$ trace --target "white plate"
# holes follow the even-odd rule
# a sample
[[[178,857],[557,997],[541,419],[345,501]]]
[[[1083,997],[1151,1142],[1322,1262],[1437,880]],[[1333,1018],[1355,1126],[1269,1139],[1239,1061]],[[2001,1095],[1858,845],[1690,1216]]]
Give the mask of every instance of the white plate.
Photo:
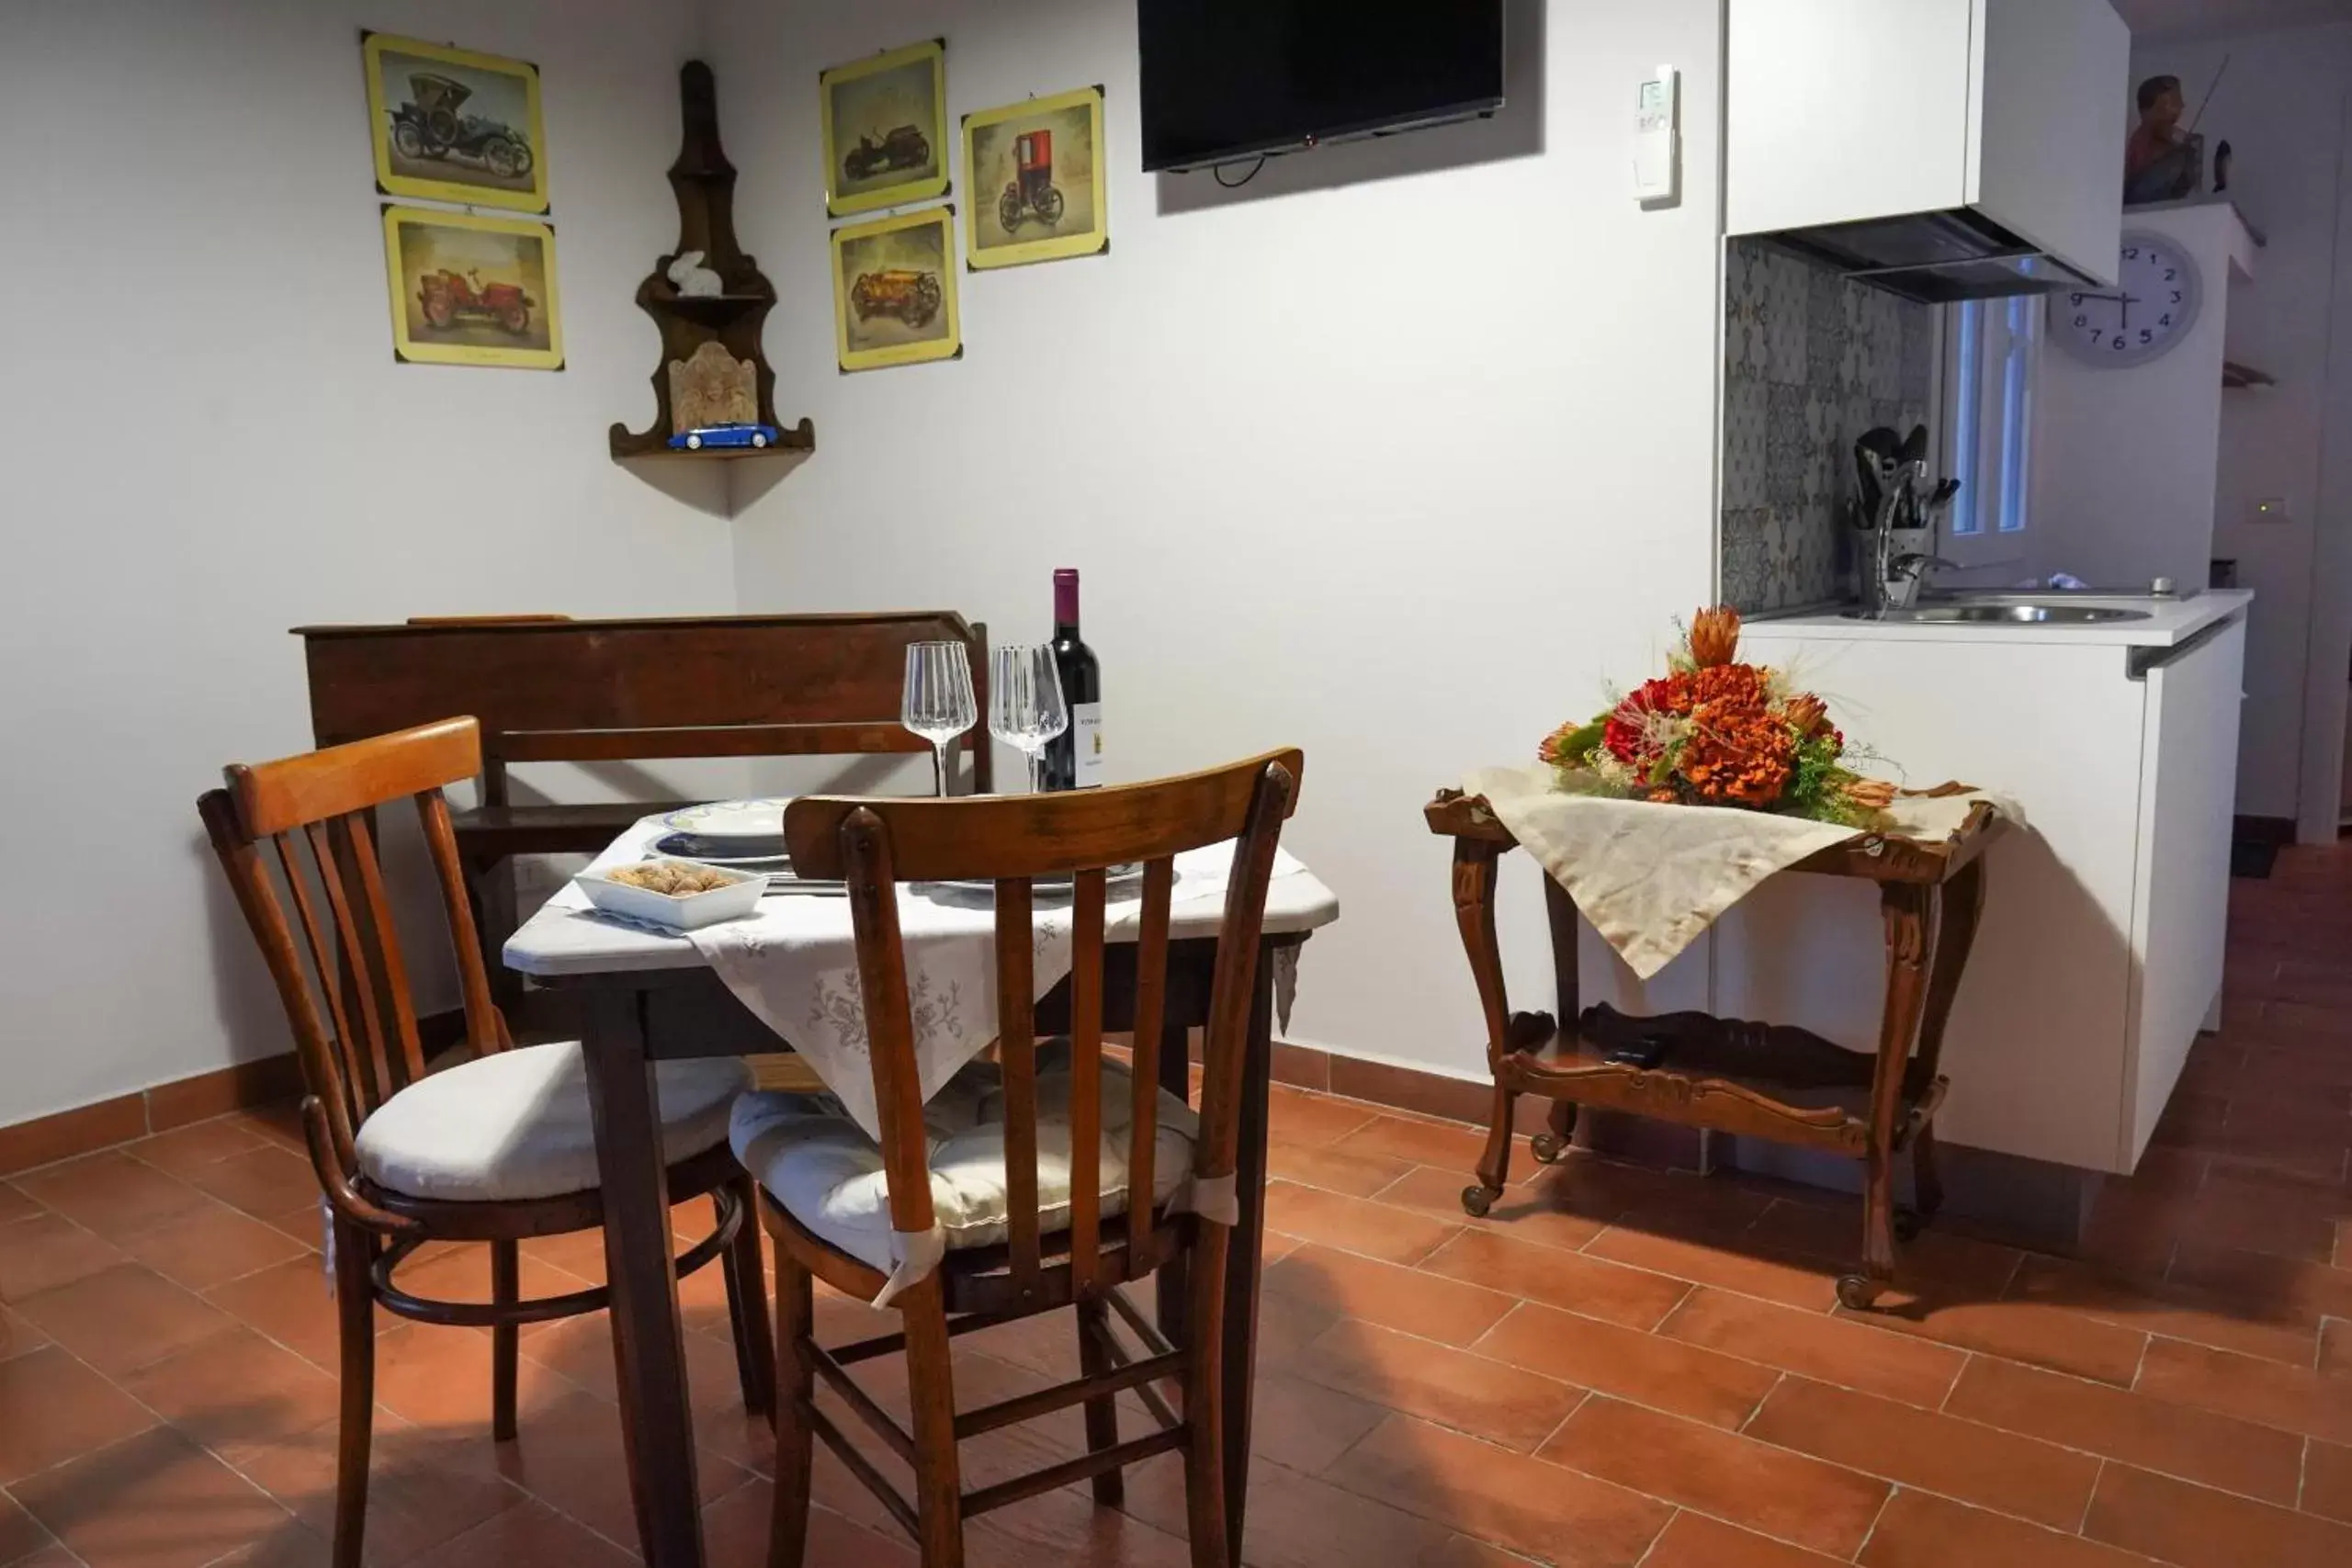
[[[675,931],[690,931],[753,913],[768,886],[763,874],[719,867],[705,867],[728,880],[724,886],[681,897],[615,881],[605,873],[584,872],[573,878],[593,906],[607,914]]]
[[[783,812],[789,800],[780,797],[710,802],[681,808],[660,818],[664,827],[707,841],[716,848],[722,841],[746,847],[738,852],[757,852],[747,846],[756,845],[782,847],[783,840]]]
[[[751,846],[728,840],[701,839],[682,833],[665,835],[655,841],[647,859],[672,858],[717,866],[788,874],[790,871],[790,856],[777,848],[752,853]]]

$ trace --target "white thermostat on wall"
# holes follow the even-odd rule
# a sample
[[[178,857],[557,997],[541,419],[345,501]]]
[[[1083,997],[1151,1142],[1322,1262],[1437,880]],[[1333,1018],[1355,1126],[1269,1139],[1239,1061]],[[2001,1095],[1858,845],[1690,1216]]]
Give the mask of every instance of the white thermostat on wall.
[[[1679,163],[1679,72],[1672,66],[1660,66],[1655,75],[1640,85],[1637,100],[1636,125],[1633,157],[1634,191],[1637,201],[1672,200],[1677,195]]]

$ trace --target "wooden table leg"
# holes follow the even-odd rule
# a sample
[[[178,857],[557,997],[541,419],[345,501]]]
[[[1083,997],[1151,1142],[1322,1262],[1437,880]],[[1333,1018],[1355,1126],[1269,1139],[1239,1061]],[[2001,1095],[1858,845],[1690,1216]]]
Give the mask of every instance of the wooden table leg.
[[[1555,1011],[1559,1028],[1565,1034],[1577,1030],[1582,1014],[1577,956],[1577,915],[1570,894],[1547,873],[1544,877],[1548,931],[1555,984]],[[1579,1111],[1573,1100],[1555,1099],[1547,1111],[1547,1131],[1531,1139],[1531,1153],[1539,1163],[1552,1164],[1564,1157],[1572,1142]]]
[[[1250,1461],[1259,1299],[1265,1222],[1274,948],[1261,943],[1246,1042],[1239,1110],[1237,1173],[1239,1213],[1228,1253],[1223,1348],[1226,1514],[1229,1542],[1228,1564],[1241,1563]]]
[[[1573,1100],[1555,1100],[1546,1111],[1546,1132],[1536,1134],[1531,1139],[1531,1153],[1540,1164],[1554,1164],[1563,1157],[1572,1145],[1577,1116],[1577,1106]]]
[[[1963,867],[1942,889],[1923,1019],[1908,1090],[1913,1099],[1928,1092],[1939,1077],[1940,1050],[1960,981],[1965,970],[1979,925],[1984,893],[1985,862],[1982,855]],[[1936,1163],[1935,1136],[1931,1123],[1920,1126],[1912,1144],[1915,1214],[1908,1219],[1897,1214],[1898,1237],[1905,1240],[1939,1210],[1943,1194]]]
[[[1452,876],[1452,891],[1458,929],[1476,984],[1487,1032],[1487,1057],[1495,1086],[1487,1141],[1476,1168],[1476,1182],[1462,1190],[1461,1201],[1466,1213],[1483,1217],[1508,1183],[1513,1105],[1516,1098],[1504,1071],[1504,1058],[1510,1049],[1508,1004],[1496,933],[1494,891],[1498,846],[1462,838],[1455,842]]]
[[[1894,1144],[1914,1042],[1918,1038],[1926,998],[1934,910],[1940,890],[1914,884],[1882,884],[1882,907],[1887,942],[1887,967],[1883,1009],[1871,1084],[1865,1180],[1861,1271],[1842,1276],[1836,1286],[1839,1303],[1854,1310],[1868,1308],[1894,1277]]]
[[[650,1568],[702,1568],[703,1555],[694,1438],[675,1278],[665,1169],[661,1151],[652,1065],[646,1051],[641,992],[600,989],[586,994],[584,1055],[604,1206],[604,1224],[621,1421],[643,1560]]]

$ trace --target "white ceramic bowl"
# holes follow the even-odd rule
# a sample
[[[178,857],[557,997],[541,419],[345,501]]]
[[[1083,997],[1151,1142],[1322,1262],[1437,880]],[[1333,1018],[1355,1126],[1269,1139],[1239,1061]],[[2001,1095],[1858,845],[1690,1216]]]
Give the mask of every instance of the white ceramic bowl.
[[[726,878],[727,885],[696,894],[673,896],[616,881],[602,872],[583,872],[573,879],[595,908],[678,931],[692,931],[753,913],[768,886],[765,874],[672,860],[654,860],[640,864],[675,863]]]

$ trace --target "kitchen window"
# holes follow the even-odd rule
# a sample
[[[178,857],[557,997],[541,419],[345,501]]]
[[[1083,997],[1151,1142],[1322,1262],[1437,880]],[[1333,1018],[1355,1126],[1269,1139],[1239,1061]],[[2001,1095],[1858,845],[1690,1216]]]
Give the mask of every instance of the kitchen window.
[[[1943,349],[1942,423],[1944,472],[1963,481],[1946,521],[1939,549],[1961,567],[1983,567],[2023,560],[2030,516],[2032,412],[2045,313],[2043,296],[2030,294],[1956,303],[1946,308]]]

